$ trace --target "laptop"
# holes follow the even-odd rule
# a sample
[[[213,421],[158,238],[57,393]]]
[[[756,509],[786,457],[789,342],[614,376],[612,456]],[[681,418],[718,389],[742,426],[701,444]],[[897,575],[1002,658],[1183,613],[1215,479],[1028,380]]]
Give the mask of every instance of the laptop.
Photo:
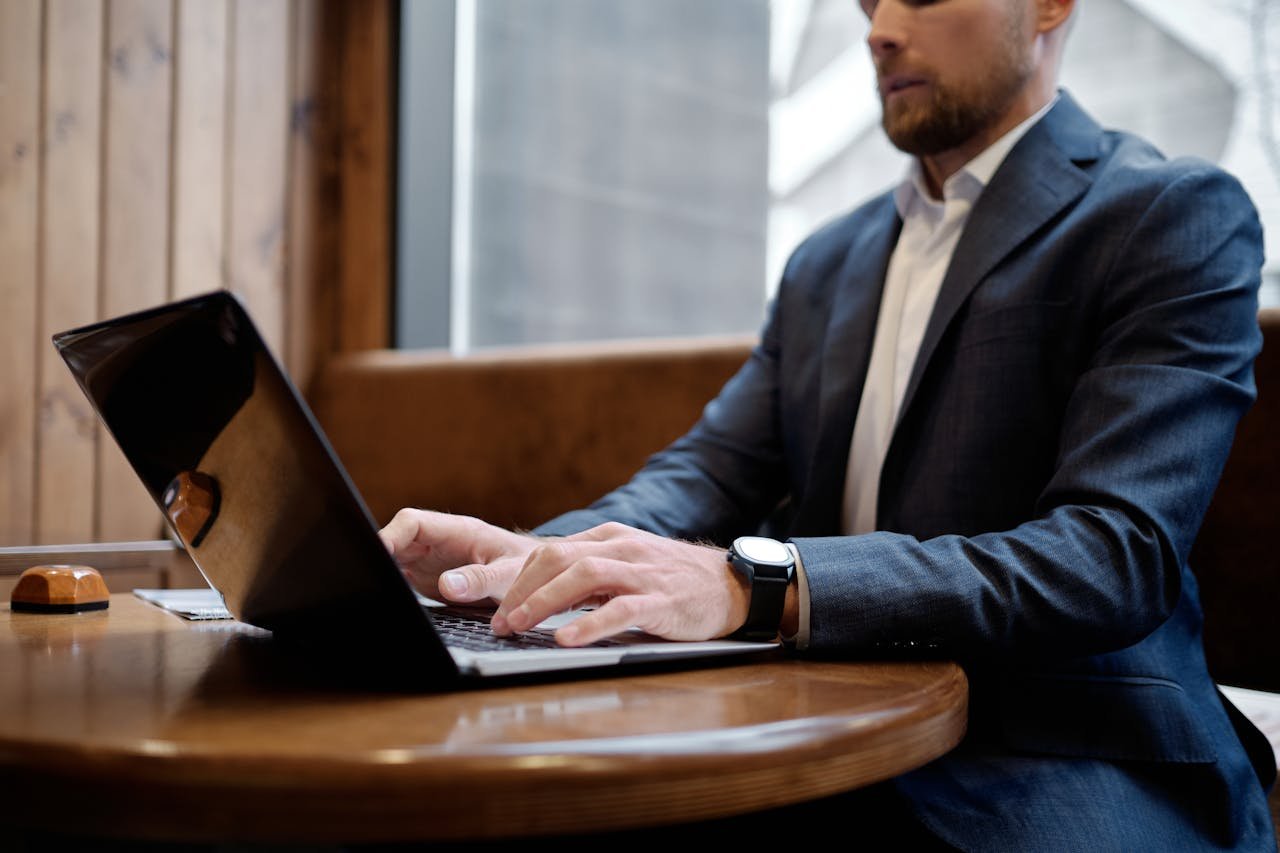
[[[488,629],[489,610],[451,607],[423,598],[412,589],[378,537],[376,524],[310,410],[266,346],[243,304],[229,291],[217,291],[53,335],[56,348],[195,565],[235,619],[271,631],[275,639],[362,663],[394,659],[400,676],[421,684],[443,686],[457,680],[533,673],[550,674],[669,661],[689,662],[772,650],[777,644],[727,640],[700,642],[664,641],[634,630],[592,646],[571,649],[555,646],[549,632],[575,614],[561,614],[522,636],[498,638]]]

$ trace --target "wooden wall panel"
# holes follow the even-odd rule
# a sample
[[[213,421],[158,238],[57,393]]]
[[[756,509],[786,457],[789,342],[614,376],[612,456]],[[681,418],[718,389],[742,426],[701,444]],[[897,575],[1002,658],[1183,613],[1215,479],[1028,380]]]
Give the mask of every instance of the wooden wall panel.
[[[79,392],[47,338],[52,332],[219,287],[239,290],[300,387],[332,352],[387,345],[390,301],[391,78],[395,0],[0,0],[0,427],[0,546],[148,538],[162,533],[160,516]]]
[[[101,57],[104,37],[102,6],[70,0],[46,0],[43,132],[44,177],[40,194],[41,260],[42,279],[38,295],[41,325],[36,356],[39,384],[39,408],[36,485],[36,543],[90,542],[94,536],[95,492],[84,485],[94,481],[98,419],[49,341],[53,332],[94,322],[99,316],[99,260],[102,62],[82,62],[83,57]]]
[[[393,25],[391,5],[383,0],[350,0],[344,5],[346,42],[342,72],[341,142],[343,147],[342,172],[341,240],[338,350],[354,351],[387,345],[390,325],[390,299],[369,299],[369,283],[391,280],[391,211],[392,207],[391,160],[391,119],[393,106],[388,95],[391,90],[390,63]]]
[[[178,0],[175,10],[174,43],[173,150],[172,226],[173,234],[171,283],[174,299],[202,293],[224,287],[225,245],[225,188],[227,76],[229,0]]]
[[[291,92],[289,138],[288,212],[286,267],[288,316],[294,319],[307,316],[308,321],[290,323],[285,360],[298,387],[308,389],[316,365],[323,360],[332,336],[332,319],[335,315],[335,283],[332,271],[336,269],[337,247],[337,147],[331,120],[337,100],[337,76],[329,69],[340,16],[325,0],[295,0],[292,25]]]
[[[229,286],[244,298],[270,348],[280,357],[285,351],[286,327],[283,264],[285,229],[285,204],[289,66],[288,53],[280,48],[288,42],[289,9],[285,0],[235,0],[233,11],[234,44],[231,73],[230,137],[228,253]]]
[[[34,215],[38,197],[40,150],[39,140],[42,4],[37,0],[6,0],[0,4],[0,540],[30,540],[34,532],[35,376],[32,368],[36,350],[38,251],[38,221]]]
[[[115,0],[109,7],[105,115],[106,138],[105,159],[102,311],[108,317],[162,303],[168,298],[169,240],[170,111],[172,76],[172,0]],[[161,516],[114,443],[103,440],[100,454],[97,535],[106,540],[151,539],[161,532]]]

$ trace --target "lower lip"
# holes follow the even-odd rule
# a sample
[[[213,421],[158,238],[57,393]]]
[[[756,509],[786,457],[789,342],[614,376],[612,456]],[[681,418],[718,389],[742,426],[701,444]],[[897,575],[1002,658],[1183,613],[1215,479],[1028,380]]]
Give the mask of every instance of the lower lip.
[[[909,92],[913,91],[923,86],[923,84],[919,82],[913,82],[897,88],[889,90],[886,94],[886,99]]]

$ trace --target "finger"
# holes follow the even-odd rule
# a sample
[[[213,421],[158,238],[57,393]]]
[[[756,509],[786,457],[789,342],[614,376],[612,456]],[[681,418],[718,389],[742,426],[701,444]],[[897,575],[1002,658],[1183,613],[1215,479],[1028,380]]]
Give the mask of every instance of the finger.
[[[568,609],[572,603],[591,597],[593,591],[573,598],[573,591],[583,588],[579,586],[570,587],[554,586],[550,597],[544,594],[535,602],[533,608],[526,608],[517,619],[520,628],[509,627],[508,616],[521,607],[574,564],[600,550],[595,544],[571,543],[564,539],[538,546],[530,552],[492,621],[495,632],[501,635],[516,630],[525,630],[550,615]],[[571,596],[562,601],[561,596]]]
[[[422,512],[407,508],[400,509],[390,522],[379,531],[379,536],[390,553],[394,556],[402,553],[411,544],[416,540],[421,530]]]
[[[501,605],[494,614],[493,625],[495,632],[505,634],[510,632],[506,620],[509,613],[524,603],[530,595],[566,568],[582,550],[580,545],[575,545],[563,540],[538,545],[530,551],[519,572],[513,581]]]
[[[487,599],[501,601],[506,597],[508,589],[523,564],[517,559],[500,559],[487,564],[472,564],[458,567],[442,573],[437,582],[440,594],[447,600],[459,603],[470,603]]]
[[[576,549],[576,556],[568,565],[521,598],[515,598],[515,583],[511,593],[495,615],[493,622],[495,632],[525,631],[552,615],[571,609],[578,601],[606,599],[623,590],[621,584],[626,575],[626,564],[597,554],[582,553],[583,549]],[[522,582],[532,567],[527,563],[516,583]],[[558,557],[565,553],[562,548]]]
[[[643,627],[649,611],[658,605],[653,597],[644,595],[622,595],[612,599],[597,609],[586,613],[556,631],[555,638],[561,646],[584,646],[635,627]]]
[[[383,545],[391,556],[395,557],[397,549],[395,539],[385,529],[378,531],[378,535]]]

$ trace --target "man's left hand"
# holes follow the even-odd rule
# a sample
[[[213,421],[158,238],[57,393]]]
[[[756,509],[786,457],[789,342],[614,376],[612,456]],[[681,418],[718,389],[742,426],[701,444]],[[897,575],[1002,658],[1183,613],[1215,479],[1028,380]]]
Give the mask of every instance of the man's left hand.
[[[597,606],[555,632],[558,643],[568,646],[584,645],[634,627],[664,638],[676,640],[702,640],[729,635],[745,622],[749,607],[750,585],[728,565],[725,550],[657,536],[616,523],[608,523],[584,532],[535,546],[492,619],[492,628],[499,636],[526,630],[550,616],[579,606]]]

